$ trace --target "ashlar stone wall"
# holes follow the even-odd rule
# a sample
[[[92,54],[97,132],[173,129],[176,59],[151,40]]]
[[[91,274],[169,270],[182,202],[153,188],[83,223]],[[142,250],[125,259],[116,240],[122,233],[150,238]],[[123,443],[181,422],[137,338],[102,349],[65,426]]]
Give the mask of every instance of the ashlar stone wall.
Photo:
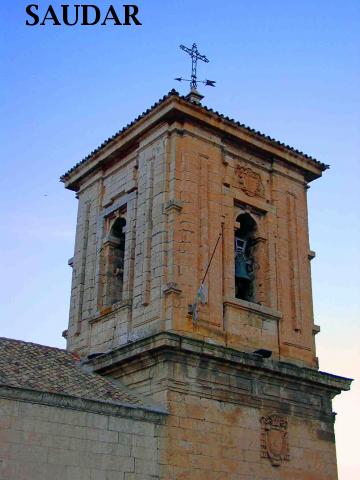
[[[139,414],[139,410],[118,409],[123,415],[100,414],[93,411],[82,411],[66,408],[0,398],[0,480],[7,480],[128,480],[159,480],[158,445],[157,429],[160,415],[144,412]]]
[[[107,357],[103,356],[88,362],[97,370],[122,380],[127,386],[163,404],[169,414],[159,431],[159,459],[161,466],[161,479],[171,480],[337,480],[337,472],[332,399],[341,389],[349,389],[349,380],[314,370],[259,357],[172,334],[158,334],[156,338],[142,340],[123,347]]]
[[[314,334],[318,331],[313,322],[311,283],[309,259],[312,255],[309,248],[306,196],[307,183],[306,170],[275,156],[264,153],[261,144],[248,145],[230,138],[223,125],[207,129],[186,118],[180,122],[160,123],[141,137],[137,143],[116,155],[81,180],[78,193],[79,209],[75,247],[69,329],[67,335],[69,349],[85,355],[109,350],[160,331],[172,331],[250,352],[260,348],[271,350],[274,357],[316,367]],[[256,224],[254,255],[254,297],[250,302],[235,297],[234,236],[239,214],[249,215]],[[120,302],[110,305],[106,299],[106,284],[113,273],[106,270],[110,226],[119,215],[126,219],[123,289]],[[188,308],[194,300],[220,234],[221,238],[206,279],[206,304],[198,306],[198,319],[195,323]]]
[[[160,450],[163,467],[163,478],[169,479],[196,480],[337,480],[335,444],[332,423],[328,422],[281,413],[287,422],[288,460],[283,460],[275,467],[265,455],[262,448],[261,427],[260,418],[273,410],[259,406],[253,407],[212,399],[207,394],[202,397],[173,392],[169,392],[168,397],[171,415],[168,419],[166,428],[161,430]]]
[[[187,332],[192,336],[206,340],[215,338],[217,342],[245,351],[253,351],[260,347],[271,350],[276,358],[287,359],[316,367],[312,302],[306,196],[307,182],[301,170],[290,166],[281,161],[264,157],[259,150],[244,147],[241,143],[226,141],[219,135],[199,127],[188,121],[182,125],[181,134],[176,137],[175,199],[181,203],[181,210],[174,214],[173,273],[171,280],[180,288],[181,294],[173,293],[173,308],[167,318],[172,320],[172,329]],[[240,213],[247,213],[256,222],[255,245],[255,293],[253,301],[249,302],[235,298],[234,265],[234,232],[238,225],[236,219]],[[199,306],[199,320],[194,324],[188,313],[188,304],[193,302],[220,233],[222,235],[206,279],[207,303]]]
[[[68,341],[68,348],[85,354],[108,350],[144,334],[161,330],[162,320],[165,258],[167,254],[167,229],[164,206],[166,202],[167,179],[167,135],[164,129],[159,129],[154,136],[147,137],[136,150],[115,161],[86,181],[78,192],[79,202],[74,256],[71,261],[73,272],[69,327],[67,335]],[[126,236],[125,247],[123,292],[121,301],[112,305],[106,303],[104,286],[108,280],[108,274],[104,266],[106,262],[106,244],[112,219],[121,214],[126,220],[125,232]]]

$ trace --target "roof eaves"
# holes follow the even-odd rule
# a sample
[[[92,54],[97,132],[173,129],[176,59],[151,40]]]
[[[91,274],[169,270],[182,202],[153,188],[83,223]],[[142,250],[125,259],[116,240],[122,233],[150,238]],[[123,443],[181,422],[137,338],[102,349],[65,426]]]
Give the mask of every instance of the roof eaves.
[[[79,167],[85,164],[104,148],[115,142],[117,138],[131,128],[139,121],[149,114],[171,97],[177,97],[187,103],[211,114],[233,126],[239,127],[255,136],[284,149],[295,155],[298,155],[316,164],[323,171],[329,168],[329,165],[323,163],[311,156],[297,149],[275,139],[236,120],[222,114],[221,113],[206,106],[194,103],[185,96],[180,95],[174,88],[149,108],[143,112],[131,122],[106,140],[89,154],[60,177],[60,182],[66,182],[72,173]]]
[[[142,396],[113,380],[86,370],[83,366],[79,355],[67,351],[63,349],[8,338],[0,337],[0,386],[11,389],[26,390],[46,394],[53,394],[106,403],[128,407],[157,409],[158,405],[152,404]]]
[[[196,105],[201,109],[227,122],[233,126],[239,127],[256,136],[266,140],[271,143],[283,148],[289,151],[294,154],[298,155],[315,163],[323,170],[329,169],[329,165],[323,163],[311,156],[297,149],[275,139],[270,136],[265,134],[229,117],[224,115],[219,112],[208,107],[203,105]],[[194,104],[190,101],[185,97],[181,96],[180,98],[188,103]]]
[[[165,102],[169,97],[174,96],[180,97],[178,92],[173,88],[167,95],[165,95],[155,103],[149,108],[142,113],[132,121],[106,140],[89,154],[60,177],[60,182],[65,182],[68,178],[72,172],[92,158],[96,154],[104,148],[116,140],[118,136],[122,134],[133,126],[139,121],[143,118],[150,113],[161,104]]]

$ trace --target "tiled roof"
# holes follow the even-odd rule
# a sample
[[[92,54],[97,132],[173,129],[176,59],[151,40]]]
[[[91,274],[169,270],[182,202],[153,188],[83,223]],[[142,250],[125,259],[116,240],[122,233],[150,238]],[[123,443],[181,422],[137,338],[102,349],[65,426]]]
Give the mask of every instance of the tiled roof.
[[[140,397],[127,389],[99,375],[86,372],[82,369],[79,357],[64,350],[32,343],[0,337],[0,386],[4,386],[71,396],[83,399],[98,401],[125,406],[138,407],[143,407],[147,406]]]
[[[98,147],[59,178],[61,181],[65,181],[68,177],[75,169],[89,160],[103,148],[116,140],[118,136],[122,134],[140,120],[172,96],[178,97],[189,104],[194,105],[194,103],[186,97],[181,95],[173,88],[169,93],[160,99],[148,109],[141,114],[131,122],[106,140]],[[261,132],[247,126],[212,109],[202,105],[196,104],[197,107],[216,116],[216,117],[226,121],[233,125],[241,128],[264,140],[286,149],[298,155],[300,155],[314,162],[324,170],[329,166],[304,153]]]

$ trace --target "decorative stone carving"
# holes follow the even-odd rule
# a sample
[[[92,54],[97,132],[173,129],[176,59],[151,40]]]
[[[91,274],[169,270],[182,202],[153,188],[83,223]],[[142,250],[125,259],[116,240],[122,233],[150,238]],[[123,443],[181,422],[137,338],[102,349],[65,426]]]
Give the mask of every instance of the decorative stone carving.
[[[261,423],[261,457],[268,458],[273,466],[279,466],[284,461],[289,461],[288,431],[287,433],[288,424],[287,419],[277,414],[273,414],[261,417],[260,421]]]
[[[237,165],[235,171],[236,176],[237,176],[239,181],[240,187],[248,196],[253,196],[264,197],[264,188],[261,177],[259,174],[250,168],[241,165]]]

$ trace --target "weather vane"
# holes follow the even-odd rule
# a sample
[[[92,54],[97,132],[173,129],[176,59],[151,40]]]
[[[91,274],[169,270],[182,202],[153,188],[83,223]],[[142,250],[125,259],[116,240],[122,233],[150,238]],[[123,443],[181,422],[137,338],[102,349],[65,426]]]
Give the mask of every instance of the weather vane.
[[[194,42],[191,49],[183,45],[180,45],[180,49],[184,51],[189,54],[192,60],[192,68],[191,79],[187,79],[180,77],[174,79],[180,82],[183,81],[190,82],[190,86],[192,90],[197,90],[197,83],[202,83],[206,85],[206,86],[210,86],[215,87],[215,81],[209,80],[197,80],[197,61],[200,60],[206,63],[209,63],[209,61],[205,55],[200,54],[195,43]]]

